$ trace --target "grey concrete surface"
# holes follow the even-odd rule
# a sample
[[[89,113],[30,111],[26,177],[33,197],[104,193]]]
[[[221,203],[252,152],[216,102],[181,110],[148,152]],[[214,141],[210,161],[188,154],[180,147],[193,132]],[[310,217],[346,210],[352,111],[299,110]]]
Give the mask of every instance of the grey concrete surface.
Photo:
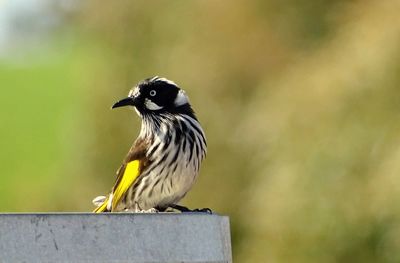
[[[0,217],[0,262],[141,262],[232,262],[229,218],[224,216],[195,213],[178,214],[172,213],[148,214],[116,213],[110,214],[74,213],[40,213],[28,214],[2,213]]]

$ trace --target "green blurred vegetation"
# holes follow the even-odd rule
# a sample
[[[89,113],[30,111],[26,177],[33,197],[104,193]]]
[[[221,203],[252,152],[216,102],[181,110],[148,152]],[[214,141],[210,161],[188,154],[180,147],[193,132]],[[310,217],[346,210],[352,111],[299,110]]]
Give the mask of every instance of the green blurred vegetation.
[[[295,0],[212,1],[134,1],[122,0],[113,2],[88,1],[67,18],[65,26],[47,40],[46,48],[0,61],[0,82],[2,86],[0,134],[2,138],[0,200],[2,211],[88,211],[92,209],[91,200],[95,195],[107,193],[114,181],[115,172],[138,132],[140,121],[131,110],[112,111],[108,108],[141,79],[155,75],[165,76],[175,81],[186,90],[207,134],[209,149],[198,182],[182,203],[191,207],[209,207],[217,212],[231,216],[234,262],[400,262],[400,256],[400,103],[400,1],[359,1]]]

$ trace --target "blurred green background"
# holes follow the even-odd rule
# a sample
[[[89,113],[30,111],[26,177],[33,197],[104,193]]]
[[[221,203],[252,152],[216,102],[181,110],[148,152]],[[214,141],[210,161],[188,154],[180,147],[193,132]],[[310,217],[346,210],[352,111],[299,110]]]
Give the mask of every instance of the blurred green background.
[[[143,1],[1,0],[0,5],[0,134],[1,148],[0,205],[2,211],[90,211],[92,198],[109,190],[115,180],[115,172],[138,133],[140,121],[130,110],[111,111],[109,107],[141,79],[156,75],[172,79],[187,91],[208,138],[208,155],[196,185],[181,203],[192,207],[208,207],[231,218],[234,262],[400,262],[400,1],[289,0],[189,1]]]

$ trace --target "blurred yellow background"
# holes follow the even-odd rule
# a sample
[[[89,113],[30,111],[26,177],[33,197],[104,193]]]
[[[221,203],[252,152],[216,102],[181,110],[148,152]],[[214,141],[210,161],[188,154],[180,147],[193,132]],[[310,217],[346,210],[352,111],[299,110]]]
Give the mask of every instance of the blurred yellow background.
[[[231,219],[234,262],[400,262],[400,0],[352,1],[305,0],[173,1],[87,1],[3,0],[0,4],[0,121],[1,152],[0,203],[2,211],[92,211],[92,197],[107,193],[115,180],[115,172],[139,131],[139,118],[130,110],[110,110],[110,106],[140,80],[155,75],[171,78],[187,91],[208,138],[208,155],[196,185],[181,203],[193,208],[209,207],[218,213],[229,215]]]

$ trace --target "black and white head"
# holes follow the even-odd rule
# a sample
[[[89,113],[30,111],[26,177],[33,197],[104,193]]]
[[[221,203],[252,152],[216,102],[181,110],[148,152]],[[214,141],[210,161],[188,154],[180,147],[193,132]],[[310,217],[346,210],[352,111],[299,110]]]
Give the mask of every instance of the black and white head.
[[[173,82],[164,78],[154,77],[145,80],[141,82],[129,92],[128,97],[119,101],[111,107],[114,108],[125,106],[133,106],[142,120],[141,129],[137,141],[144,139],[151,142],[147,155],[154,160],[158,158],[164,159],[167,154],[172,154],[173,158],[171,160],[180,160],[178,156],[184,156],[183,159],[190,164],[195,171],[199,170],[201,160],[205,157],[206,151],[206,141],[204,132],[191,107],[186,93]]]
[[[181,114],[189,115],[190,117],[195,118],[194,113],[189,103],[189,100],[184,90],[180,89],[176,83],[167,79],[156,76],[156,77],[146,79],[142,81],[129,92],[128,97],[119,101],[111,107],[114,108],[125,106],[134,106],[138,114],[142,117],[158,115]]]

